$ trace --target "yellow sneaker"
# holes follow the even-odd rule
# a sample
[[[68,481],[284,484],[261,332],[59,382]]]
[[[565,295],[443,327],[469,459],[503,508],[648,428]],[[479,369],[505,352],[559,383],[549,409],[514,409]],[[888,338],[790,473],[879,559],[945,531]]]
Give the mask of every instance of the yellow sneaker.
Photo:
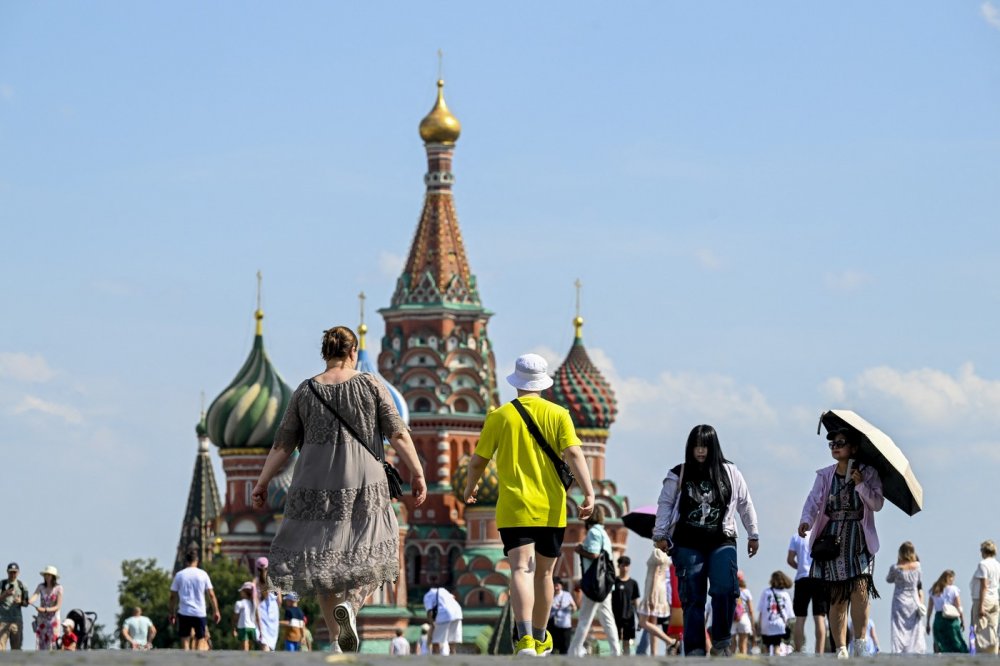
[[[544,641],[536,641],[535,648],[537,656],[546,656],[552,653],[553,649],[553,639],[550,632],[546,631]]]
[[[536,648],[537,641],[530,635],[524,635],[519,640],[515,646],[514,650],[514,654],[520,656],[531,656],[533,657],[537,655]]]

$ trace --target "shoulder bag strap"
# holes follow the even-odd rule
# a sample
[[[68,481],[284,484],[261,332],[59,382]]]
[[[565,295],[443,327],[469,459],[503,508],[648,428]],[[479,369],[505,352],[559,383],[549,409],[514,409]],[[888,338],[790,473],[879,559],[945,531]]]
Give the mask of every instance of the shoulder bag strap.
[[[339,414],[330,403],[325,400],[316,389],[314,379],[309,379],[309,387],[315,396],[338,420],[348,431],[370,454],[374,456],[377,461],[383,462],[381,456],[373,450],[351,425],[344,419]]]
[[[526,424],[529,431],[540,447],[552,461],[557,468],[561,461],[550,446],[530,414],[519,400],[515,398],[511,401],[515,408],[519,413]]]

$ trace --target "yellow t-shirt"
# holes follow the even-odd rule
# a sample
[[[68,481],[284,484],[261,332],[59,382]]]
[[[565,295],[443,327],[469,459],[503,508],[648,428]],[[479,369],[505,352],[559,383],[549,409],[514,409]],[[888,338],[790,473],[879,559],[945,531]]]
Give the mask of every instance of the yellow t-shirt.
[[[524,421],[514,406],[508,403],[488,415],[485,421],[475,453],[486,459],[496,458],[499,492],[496,513],[497,527],[566,527],[566,495],[553,463],[531,435]],[[533,418],[549,444],[559,457],[567,447],[580,445],[568,410],[538,396],[525,396],[518,399]]]

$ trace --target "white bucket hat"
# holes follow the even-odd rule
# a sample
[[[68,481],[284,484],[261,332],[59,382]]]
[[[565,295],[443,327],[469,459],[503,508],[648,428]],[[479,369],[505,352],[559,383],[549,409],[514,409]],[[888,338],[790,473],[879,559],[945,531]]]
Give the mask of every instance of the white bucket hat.
[[[541,391],[553,386],[553,379],[547,374],[548,366],[544,358],[536,354],[529,353],[521,356],[515,361],[515,372],[507,376],[508,383],[518,389],[528,391]]]
[[[51,575],[54,577],[58,578],[58,571],[54,565],[48,565],[39,573],[43,576],[47,574]]]

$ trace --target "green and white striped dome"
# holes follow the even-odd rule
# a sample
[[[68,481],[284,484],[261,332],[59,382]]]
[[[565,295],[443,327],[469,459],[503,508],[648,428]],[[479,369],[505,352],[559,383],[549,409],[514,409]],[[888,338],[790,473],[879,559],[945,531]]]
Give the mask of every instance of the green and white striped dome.
[[[212,403],[207,414],[207,431],[212,442],[221,449],[270,448],[293,391],[282,379],[270,361],[264,348],[261,321],[264,315],[259,309],[255,314],[257,321],[257,330],[252,349],[248,358],[232,382]]]

